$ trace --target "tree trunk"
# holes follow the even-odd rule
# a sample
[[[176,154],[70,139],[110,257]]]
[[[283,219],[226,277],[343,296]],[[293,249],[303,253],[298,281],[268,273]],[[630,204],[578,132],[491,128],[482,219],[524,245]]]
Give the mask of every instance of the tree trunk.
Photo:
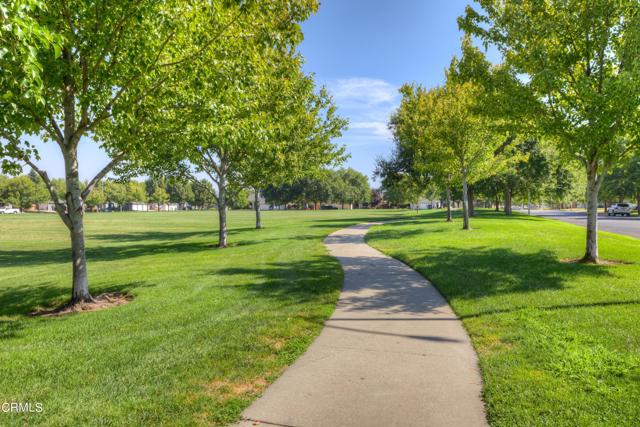
[[[512,213],[512,198],[511,189],[507,187],[505,190],[505,200],[504,211],[506,215],[511,215]]]
[[[527,205],[528,215],[531,215],[531,198],[530,189],[528,189],[527,192]]]
[[[218,184],[218,202],[219,224],[219,235],[218,248],[227,248],[227,233],[226,210],[226,181],[224,176],[220,176]]]
[[[447,200],[447,222],[452,222],[452,215],[451,202],[452,204],[451,197],[451,192],[450,187],[447,186],[446,190]]]
[[[254,208],[256,216],[256,229],[260,229],[262,228],[261,221],[261,214],[259,198],[259,190],[254,188]]]
[[[500,203],[498,198],[496,198],[495,203],[495,211],[498,212],[499,212],[500,208]]]
[[[604,213],[606,214],[608,209],[608,202],[605,198],[603,205],[604,205],[603,212]]]
[[[599,263],[598,242],[598,214],[597,210],[598,200],[598,194],[602,180],[597,171],[597,165],[591,163],[587,168],[587,224],[586,247],[586,251],[582,261],[590,263]]]
[[[65,161],[66,187],[66,193],[65,198],[67,209],[67,213],[69,220],[68,226],[70,233],[72,253],[72,293],[71,304],[91,302],[92,298],[89,291],[87,267],[84,236],[84,210],[83,201],[81,195],[80,182],[78,170],[77,153],[74,148],[69,148],[62,153]]]
[[[637,204],[636,209],[638,212],[640,216],[640,193],[637,193],[636,196],[636,200]]]
[[[72,270],[73,274],[72,295],[71,304],[90,302],[92,298],[89,292],[88,279],[88,275],[86,265],[86,258],[83,223],[83,217],[82,213],[71,214],[72,227],[70,234],[72,246]]]
[[[462,202],[463,214],[463,230],[469,230],[470,228],[469,214],[468,195],[468,186],[466,176],[466,171],[463,170],[462,175],[462,193],[463,198]]]
[[[474,197],[474,193],[473,186],[469,185],[467,190],[468,204],[469,216],[471,217],[475,216]]]

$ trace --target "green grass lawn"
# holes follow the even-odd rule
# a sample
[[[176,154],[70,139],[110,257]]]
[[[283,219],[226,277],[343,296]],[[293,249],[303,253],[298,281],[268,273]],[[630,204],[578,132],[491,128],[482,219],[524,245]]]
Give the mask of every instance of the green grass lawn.
[[[307,348],[333,309],[343,279],[338,262],[328,255],[321,241],[331,231],[366,220],[407,214],[402,212],[370,211],[264,212],[264,230],[253,230],[253,212],[230,212],[230,249],[215,249],[217,222],[216,212],[126,213],[87,214],[86,222],[90,283],[93,294],[118,291],[134,294],[134,300],[123,306],[54,318],[33,318],[25,315],[31,311],[63,302],[69,297],[71,269],[68,233],[55,215],[0,216],[0,402],[40,402],[45,406],[42,414],[21,415],[0,413],[0,425],[31,425],[64,426],[221,425],[234,420],[259,392]]]
[[[639,426],[640,419],[640,240],[607,233],[600,234],[600,253],[603,258],[626,262],[618,265],[585,265],[565,261],[583,256],[585,233],[584,228],[556,221],[518,215],[508,218],[501,214],[481,210],[480,216],[472,219],[472,232],[461,231],[461,219],[446,224],[442,211],[423,214],[419,220],[407,219],[374,228],[368,235],[369,243],[415,268],[432,281],[446,297],[463,321],[478,353],[485,386],[484,396],[491,424],[495,426]]]

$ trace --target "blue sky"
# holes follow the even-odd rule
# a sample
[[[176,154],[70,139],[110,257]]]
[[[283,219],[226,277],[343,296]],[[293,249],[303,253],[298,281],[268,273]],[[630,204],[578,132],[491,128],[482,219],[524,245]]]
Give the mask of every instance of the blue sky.
[[[350,129],[336,142],[345,145],[351,156],[346,165],[367,174],[371,179],[376,157],[390,154],[393,143],[386,124],[391,113],[399,103],[398,89],[404,82],[417,82],[429,87],[443,83],[444,71],[454,54],[458,54],[461,37],[456,21],[470,0],[323,0],[318,12],[302,25],[305,39],[299,49],[306,60],[305,70],[315,74],[317,82],[328,87],[342,116],[349,119]],[[109,160],[91,141],[85,139],[80,146],[80,177],[87,180]],[[48,170],[51,176],[62,177],[64,173],[61,155],[54,144],[38,144],[43,159],[38,163]]]
[[[349,130],[337,142],[345,145],[351,156],[346,165],[367,174],[371,178],[376,158],[390,154],[393,144],[387,125],[389,116],[399,103],[398,89],[404,82],[416,82],[429,87],[443,83],[445,69],[454,55],[459,53],[462,34],[458,29],[456,20],[463,12],[469,0],[323,0],[317,14],[302,25],[305,39],[299,50],[306,59],[305,70],[315,73],[318,83],[326,85],[333,95],[340,114],[350,120]]]

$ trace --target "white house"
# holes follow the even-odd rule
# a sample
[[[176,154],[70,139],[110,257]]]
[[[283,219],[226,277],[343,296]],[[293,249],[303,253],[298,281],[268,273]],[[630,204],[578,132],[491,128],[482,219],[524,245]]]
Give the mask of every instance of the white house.
[[[149,206],[147,203],[139,202],[132,202],[124,205],[124,210],[129,211],[147,211],[149,210]]]
[[[37,206],[37,210],[40,212],[55,212],[55,204],[51,201],[50,201],[46,203],[38,203]]]
[[[439,200],[431,200],[423,198],[416,203],[414,202],[411,203],[411,209],[418,210],[427,209],[442,208],[441,204]]]
[[[271,204],[267,203],[266,199],[261,195],[263,194],[259,194],[259,204],[260,210],[280,210],[284,209],[284,206],[275,206]],[[249,201],[252,209],[255,209],[254,204],[255,200],[254,199],[254,191],[250,189],[248,196]]]

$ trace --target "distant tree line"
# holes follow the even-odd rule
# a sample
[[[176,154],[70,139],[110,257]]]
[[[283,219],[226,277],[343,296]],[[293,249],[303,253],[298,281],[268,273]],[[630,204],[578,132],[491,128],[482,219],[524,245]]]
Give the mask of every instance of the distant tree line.
[[[174,179],[158,179],[150,178],[143,182],[134,180],[122,181],[111,179],[106,179],[97,186],[86,199],[85,204],[89,209],[100,210],[104,204],[111,204],[117,209],[122,210],[125,205],[131,203],[145,203],[149,202],[159,204],[174,203],[184,205],[196,209],[207,209],[215,206],[215,201],[211,194],[214,190],[209,181],[202,179],[195,185],[190,181]],[[50,194],[40,176],[32,170],[28,175],[22,175],[14,177],[7,177],[0,174],[0,203],[7,204],[24,209],[28,209],[35,205],[51,202]],[[230,206],[236,208],[246,208],[248,204],[248,197],[246,191],[234,193],[230,201]],[[59,194],[64,194],[65,186],[64,180],[60,178],[53,178],[50,183]]]
[[[117,210],[123,210],[124,206],[131,203],[178,204],[196,209],[208,209],[218,206],[215,198],[216,190],[209,180],[203,179],[195,181],[175,178],[151,177],[143,182],[131,179],[127,180],[105,179],[92,191],[85,201],[86,207],[98,211],[106,204],[111,204]],[[337,170],[323,170],[316,176],[299,178],[285,184],[268,186],[261,192],[267,201],[275,205],[295,205],[299,207],[330,202],[344,206],[368,204],[371,200],[371,191],[367,176],[353,169],[348,168]],[[34,170],[27,175],[8,177],[0,174],[0,203],[7,204],[27,210],[34,205],[51,202],[49,191],[41,178]],[[243,188],[237,188],[227,193],[226,203],[228,208],[239,209],[250,208],[249,191]],[[60,195],[65,193],[65,180],[60,178],[51,178],[51,184]]]
[[[314,176],[300,178],[284,184],[267,186],[262,193],[266,201],[277,206],[293,205],[299,208],[313,207],[328,203],[339,204],[342,208],[371,203],[371,190],[367,176],[351,168],[337,170],[326,170]]]

